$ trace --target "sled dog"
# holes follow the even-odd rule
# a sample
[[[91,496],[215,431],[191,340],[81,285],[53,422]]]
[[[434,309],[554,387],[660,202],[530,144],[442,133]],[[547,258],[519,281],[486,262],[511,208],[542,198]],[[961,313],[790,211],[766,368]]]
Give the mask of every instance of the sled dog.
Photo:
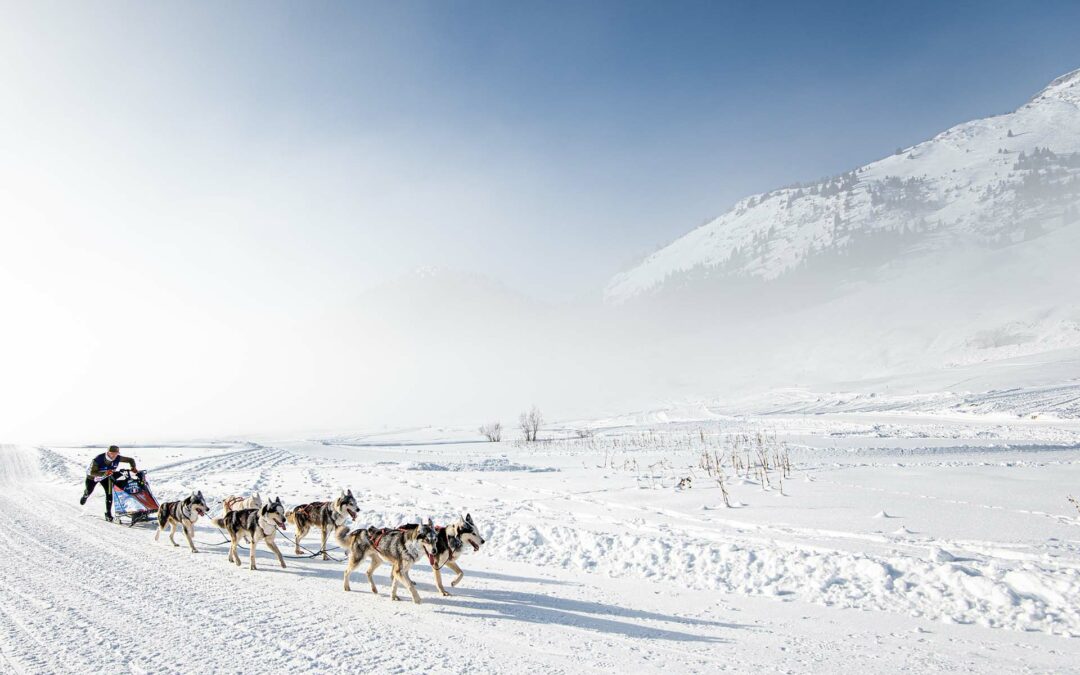
[[[408,573],[413,564],[424,555],[434,556],[437,538],[436,531],[430,519],[426,522],[406,529],[370,528],[350,532],[344,527],[337,528],[336,535],[339,544],[349,552],[344,578],[344,591],[351,591],[349,579],[352,572],[366,558],[372,559],[367,574],[373,594],[378,592],[373,580],[373,573],[384,561],[391,564],[391,600],[398,600],[397,591],[399,582],[408,589],[414,602],[419,604],[421,599]]]
[[[258,492],[247,497],[234,495],[227,496],[222,500],[223,508],[223,514],[236,510],[249,509],[259,509],[262,505],[261,495]]]
[[[194,524],[200,516],[206,515],[209,510],[201,492],[194,492],[183,500],[166,502],[160,506],[157,515],[158,528],[153,539],[157,542],[161,533],[166,527],[171,525],[169,540],[175,546],[180,546],[175,541],[174,537],[178,526],[181,528],[193,553],[198,552],[193,542]]]
[[[457,563],[463,550],[466,545],[471,546],[473,551],[478,551],[485,541],[478,531],[469,513],[449,525],[442,527],[436,526],[437,536],[435,553],[428,556],[434,573],[436,586],[443,596],[452,595],[444,589],[442,581],[441,568],[445,566],[456,572],[456,576],[451,582],[452,587],[456,587],[465,575]],[[416,524],[402,525],[401,529],[417,528]]]
[[[250,542],[250,569],[256,570],[256,548],[258,541],[264,540],[269,548],[274,552],[282,568],[286,567],[281,553],[274,540],[277,528],[285,530],[285,509],[278,497],[257,509],[244,509],[237,511],[229,511],[213,521],[215,525],[225,531],[231,541],[228,560],[238,566],[241,564],[237,549],[241,539],[244,538]]]
[[[323,560],[329,559],[326,549],[328,536],[338,528],[344,525],[347,518],[355,518],[358,511],[358,505],[350,489],[347,493],[342,491],[339,497],[329,502],[314,502],[298,506],[286,512],[286,520],[296,527],[296,535],[294,541],[296,554],[301,555],[300,541],[312,527],[318,527],[321,531],[321,551]]]

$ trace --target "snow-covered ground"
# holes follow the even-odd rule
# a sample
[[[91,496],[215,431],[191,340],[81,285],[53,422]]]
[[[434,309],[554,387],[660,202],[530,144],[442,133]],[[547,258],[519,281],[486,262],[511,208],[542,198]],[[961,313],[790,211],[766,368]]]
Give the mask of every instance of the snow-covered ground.
[[[78,506],[83,467],[98,448],[3,446],[0,467],[0,537],[9,553],[0,559],[0,664],[12,672],[77,672],[126,669],[132,672],[410,670],[443,672],[596,671],[875,671],[1080,672],[1080,515],[1065,498],[1080,491],[1080,423],[972,415],[944,416],[914,411],[717,415],[596,420],[546,430],[541,444],[485,443],[465,429],[393,429],[321,438],[244,440],[130,448],[163,501],[199,488],[215,502],[227,494],[254,491],[292,503],[326,498],[347,486],[360,496],[359,524],[394,525],[430,515],[440,522],[469,511],[489,543],[464,561],[465,579],[447,599],[436,594],[428,566],[413,568],[424,605],[389,601],[386,568],[375,576],[383,594],[341,591],[341,562],[291,558],[283,571],[261,549],[259,571],[228,565],[222,537],[205,519],[197,527],[198,554],[154,540],[151,529],[116,527],[101,520],[101,494]],[[702,452],[730,453],[730,439],[760,434],[776,447],[787,444],[793,468],[786,479],[775,469],[765,490],[754,472],[727,475],[731,509],[699,464]],[[693,488],[678,490],[674,483],[689,475]]]

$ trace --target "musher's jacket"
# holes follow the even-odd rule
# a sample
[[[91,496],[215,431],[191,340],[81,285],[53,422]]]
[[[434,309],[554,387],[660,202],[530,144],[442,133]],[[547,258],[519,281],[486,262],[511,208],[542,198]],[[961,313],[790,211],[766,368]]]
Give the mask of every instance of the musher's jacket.
[[[98,481],[103,480],[106,476],[105,472],[110,470],[115,471],[121,462],[128,463],[134,470],[136,467],[135,461],[131,458],[118,455],[115,459],[109,460],[105,452],[95,457],[90,464],[87,470],[87,475]]]

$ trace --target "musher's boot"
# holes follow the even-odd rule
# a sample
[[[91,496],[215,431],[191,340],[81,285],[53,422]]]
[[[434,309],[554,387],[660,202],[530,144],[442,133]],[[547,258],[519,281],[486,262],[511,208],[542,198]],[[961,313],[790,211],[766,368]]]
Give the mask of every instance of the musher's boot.
[[[105,519],[109,522],[113,522],[114,520],[113,516],[110,512],[105,514]]]
[[[80,499],[80,505],[85,505],[89,495],[88,494],[84,492]]]

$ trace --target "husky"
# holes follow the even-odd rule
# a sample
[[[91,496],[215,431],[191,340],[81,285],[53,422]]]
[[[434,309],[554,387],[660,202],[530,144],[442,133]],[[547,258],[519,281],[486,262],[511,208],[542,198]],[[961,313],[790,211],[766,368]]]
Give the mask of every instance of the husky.
[[[178,526],[180,526],[186,538],[193,553],[198,553],[193,541],[194,524],[199,517],[208,514],[209,508],[201,492],[197,491],[180,501],[165,502],[158,510],[157,517],[158,528],[154,540],[158,541],[160,534],[167,526],[171,525],[169,540],[175,546],[180,546],[175,541],[174,537]]]
[[[296,526],[295,547],[296,555],[302,555],[300,544],[301,539],[306,535],[311,528],[318,527],[321,531],[321,551],[323,560],[330,560],[327,551],[327,539],[329,534],[345,524],[346,518],[356,518],[358,511],[358,505],[350,489],[347,493],[342,491],[339,497],[330,502],[315,502],[304,504],[286,512],[286,521]]]
[[[231,511],[246,509],[259,509],[262,505],[261,494],[257,492],[253,495],[250,495],[246,497],[233,495],[224,498],[222,502],[223,506],[223,515]]]
[[[336,532],[337,541],[350,553],[344,575],[344,591],[350,591],[349,576],[363,560],[370,557],[371,563],[366,573],[373,593],[378,594],[373,578],[374,571],[385,561],[391,563],[391,600],[398,601],[397,590],[399,582],[408,589],[414,602],[420,605],[421,599],[408,573],[413,564],[423,555],[434,556],[438,535],[430,519],[426,522],[406,528],[391,529],[370,527],[350,533],[346,527],[339,527]]]
[[[465,575],[456,562],[467,545],[471,546],[473,551],[478,551],[485,541],[478,531],[469,513],[444,527],[436,526],[437,535],[436,548],[433,554],[429,554],[428,558],[434,573],[436,586],[443,596],[452,595],[444,589],[442,581],[441,568],[447,566],[457,574],[451,582],[451,587],[456,587]],[[416,524],[402,525],[400,529],[406,529],[417,528]]]
[[[245,509],[227,512],[220,517],[213,520],[215,525],[225,531],[231,541],[228,561],[240,566],[241,562],[237,550],[241,537],[250,542],[250,570],[256,570],[256,547],[259,540],[265,540],[267,545],[275,554],[282,568],[286,567],[281,553],[274,540],[277,527],[285,531],[285,509],[278,497],[257,509]]]

